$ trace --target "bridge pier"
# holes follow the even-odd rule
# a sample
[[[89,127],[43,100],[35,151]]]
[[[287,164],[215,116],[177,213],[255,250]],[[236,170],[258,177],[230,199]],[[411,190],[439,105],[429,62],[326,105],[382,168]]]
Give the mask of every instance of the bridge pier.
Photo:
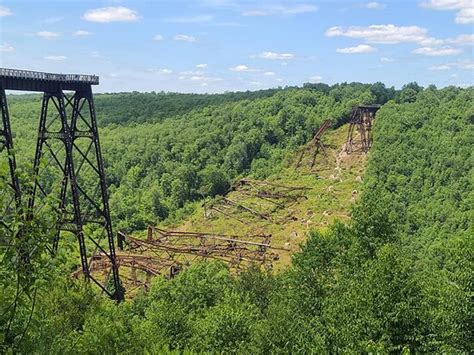
[[[10,185],[14,197],[5,207],[5,211],[2,211],[2,219],[11,207],[10,206],[14,199],[17,210],[21,208],[21,193],[18,175],[17,174],[17,167],[13,145],[13,135],[11,129],[9,113],[6,94],[3,86],[0,86],[0,102],[2,117],[2,125],[0,128],[0,154],[3,150],[6,152],[10,173]]]
[[[348,154],[352,152],[357,144],[359,145],[362,152],[367,153],[372,144],[372,127],[376,112],[380,109],[380,105],[362,105],[353,107],[349,124],[349,128],[346,141],[345,150]],[[357,138],[356,132],[360,135]]]
[[[0,69],[0,93],[3,128],[1,132],[0,151],[4,145],[8,153],[9,166],[16,203],[21,207],[21,197],[20,184],[16,175],[16,164],[13,148],[13,142],[6,100],[5,89],[35,91],[43,92],[43,96],[33,168],[34,185],[28,195],[28,213],[26,218],[31,218],[42,209],[40,196],[45,199],[51,196],[60,197],[57,211],[59,218],[53,232],[55,236],[52,242],[51,251],[53,255],[58,251],[61,231],[66,231],[74,234],[78,242],[82,271],[87,281],[91,281],[97,285],[112,298],[120,301],[124,299],[116,261],[114,236],[111,222],[105,171],[100,144],[91,85],[98,85],[98,76],[52,74],[12,70],[8,69]],[[101,253],[109,259],[114,290],[110,290],[107,284],[102,283],[90,274],[90,266],[95,253]],[[68,96],[63,90],[72,90],[75,94]],[[88,234],[83,231],[86,225]]]

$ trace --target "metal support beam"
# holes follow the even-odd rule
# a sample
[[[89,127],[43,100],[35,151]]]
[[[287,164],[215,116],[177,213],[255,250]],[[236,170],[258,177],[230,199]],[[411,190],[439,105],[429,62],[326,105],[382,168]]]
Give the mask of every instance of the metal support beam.
[[[313,150],[312,154],[311,164],[310,168],[312,169],[314,167],[318,153],[321,151],[325,152],[325,148],[322,142],[322,137],[325,132],[332,126],[332,121],[329,119],[323,122],[318,129],[314,135],[311,141],[307,146],[302,149],[298,159],[294,168],[298,169],[301,165],[303,158],[307,151]]]
[[[109,258],[111,266],[111,275],[115,290],[114,298],[118,300],[122,300],[121,288],[115,252],[114,236],[113,232],[108,199],[108,195],[104,164],[102,156],[92,91],[90,86],[84,90],[76,92],[74,96],[74,102],[71,126],[71,157],[78,152],[77,157],[81,157],[80,166],[87,164],[91,168],[90,172],[96,175],[95,180],[98,184],[100,194],[96,196],[87,193],[86,188],[80,188],[81,192],[89,203],[89,211],[92,210],[92,216],[94,216],[94,221],[84,217],[84,223],[95,223],[99,225],[106,237],[109,251],[105,253]],[[82,142],[86,141],[88,146],[94,148],[86,150],[91,154],[83,153],[80,148]],[[71,174],[80,173],[71,166]],[[79,121],[84,124],[82,129]],[[71,175],[71,179],[78,177]]]
[[[38,90],[44,92],[39,123],[33,169],[34,184],[28,191],[28,212],[25,217],[31,220],[35,214],[48,212],[42,209],[48,204],[42,203],[48,198],[56,198],[60,202],[52,209],[57,210],[59,218],[56,225],[52,227],[53,240],[51,249],[53,256],[60,246],[60,231],[72,232],[77,240],[81,261],[81,269],[85,279],[96,284],[113,299],[120,301],[124,298],[119,276],[115,250],[115,244],[110,214],[104,164],[102,157],[91,85],[98,84],[98,77],[71,75],[70,76],[25,72],[25,78],[15,72],[8,73],[3,70],[0,74],[0,104],[2,111],[2,125],[0,131],[0,151],[7,150],[12,187],[17,207],[21,205],[20,183],[17,176],[13,144],[13,136],[11,131],[5,89],[22,89],[24,85],[26,90]],[[111,269],[109,279],[104,282],[98,280],[89,272],[93,257],[100,252],[107,259]],[[73,96],[66,96],[62,89],[75,89]]]
[[[17,174],[17,168],[14,149],[13,146],[13,137],[11,128],[6,95],[3,87],[0,87],[0,103],[2,114],[2,126],[0,130],[0,153],[2,150],[6,150],[10,173],[10,186],[13,190],[13,193],[16,206],[17,209],[21,209],[21,193],[19,180]]]
[[[351,113],[351,117],[349,123],[349,127],[346,141],[345,150],[348,154],[359,148],[362,152],[367,153],[372,144],[372,132],[371,132],[373,121],[375,118],[376,112],[380,109],[380,105],[363,105],[354,107]],[[358,137],[356,136],[356,132],[359,132]]]

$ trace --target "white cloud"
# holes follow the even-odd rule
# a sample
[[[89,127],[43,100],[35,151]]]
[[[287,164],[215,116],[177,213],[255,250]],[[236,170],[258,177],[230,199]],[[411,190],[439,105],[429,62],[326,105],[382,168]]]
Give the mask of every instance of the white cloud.
[[[419,42],[420,45],[427,46],[437,45],[441,45],[445,43],[445,41],[441,39],[437,39],[432,37],[427,37]]]
[[[395,60],[393,58],[387,57],[381,57],[380,60],[382,62],[394,62]]]
[[[474,45],[474,34],[461,34],[454,38],[447,39],[446,42],[456,45]]]
[[[284,80],[281,78],[277,78],[276,81],[281,82]]]
[[[0,4],[0,17],[10,16],[13,15],[12,11],[8,8],[4,6],[1,6]]]
[[[192,81],[203,82],[209,83],[210,82],[214,82],[221,81],[224,79],[217,77],[208,77],[201,75],[195,75],[188,78]]]
[[[209,66],[206,64],[198,64],[197,63],[196,68],[203,69],[207,68]]]
[[[48,39],[49,40],[57,38],[61,37],[60,36],[60,34],[56,32],[46,31],[39,31],[41,32],[37,32],[35,35],[44,39]]]
[[[207,78],[205,76],[199,75],[193,75],[195,76],[191,76],[190,79],[190,80],[195,81],[205,81]]]
[[[115,22],[132,22],[141,19],[137,12],[128,8],[121,6],[117,7],[107,7],[89,10],[82,16],[82,19],[92,22],[104,23]]]
[[[178,34],[173,37],[174,40],[178,41],[195,42],[197,42],[196,41],[195,37],[187,35],[182,34]]]
[[[431,0],[421,3],[419,6],[436,10],[458,10],[457,14],[456,12],[455,22],[459,24],[467,24],[474,23],[474,6],[472,0]]]
[[[268,76],[275,76],[276,74],[275,72],[271,71],[266,71],[268,72],[264,72],[263,75]]]
[[[315,83],[320,83],[322,81],[323,77],[321,76],[313,76],[309,78],[310,82]]]
[[[63,61],[67,59],[67,57],[62,55],[57,55],[59,56],[45,56],[44,59],[52,61]]]
[[[457,55],[463,52],[461,51],[463,50],[459,49],[450,47],[422,47],[414,50],[413,53],[422,55],[431,56],[448,56]]]
[[[170,74],[174,72],[170,69],[164,68],[160,69],[158,71],[159,74]]]
[[[436,65],[430,67],[427,69],[436,71],[437,70],[448,70],[453,69],[470,70],[470,71],[474,70],[474,61],[470,60],[464,60],[462,61],[452,62],[440,65]]]
[[[292,15],[306,13],[314,12],[318,10],[317,6],[310,4],[296,4],[294,5],[273,5],[258,7],[253,9],[249,9],[242,12],[242,16],[260,16],[283,15]]]
[[[159,34],[156,35],[152,38],[156,41],[162,41],[164,38],[164,36]]]
[[[187,16],[173,17],[165,19],[166,22],[171,23],[205,23],[210,22],[214,19],[212,15],[197,15],[195,16]]]
[[[391,24],[385,25],[371,25],[366,27],[354,26],[346,28],[337,26],[329,28],[325,33],[326,36],[331,37],[343,36],[345,37],[362,39],[369,43],[392,44],[411,42],[418,43],[425,45],[435,45],[442,44],[443,41],[427,36],[427,30],[417,26],[398,26]]]
[[[443,71],[451,69],[449,65],[435,65],[437,66],[432,66],[428,68],[429,70],[434,71]]]
[[[459,11],[456,15],[455,22],[459,24],[469,24],[474,23],[474,8],[470,7],[472,8],[466,8]]]
[[[385,8],[386,5],[378,2],[368,2],[365,7],[369,9],[381,9]]]
[[[91,32],[84,30],[80,30],[73,32],[73,35],[76,36],[87,36],[92,34]]]
[[[3,45],[0,45],[0,52],[14,52],[15,50],[13,46],[5,42],[4,41]]]
[[[237,72],[255,72],[259,70],[257,69],[252,69],[247,66],[248,65],[237,65],[237,66],[229,68],[229,70]]]
[[[255,57],[272,60],[289,60],[294,58],[294,54],[288,53],[279,53],[268,51],[266,51],[252,57]]]
[[[354,47],[340,48],[336,49],[337,53],[351,54],[370,53],[376,51],[376,48],[373,47],[365,44],[361,44]]]
[[[181,75],[190,76],[202,76],[204,74],[203,71],[198,70],[196,71],[184,71],[180,72]]]
[[[472,5],[472,4],[471,0],[430,0],[427,2],[420,3],[422,7],[429,8],[437,10],[452,10],[466,8]]]
[[[257,81],[251,81],[250,84],[255,86],[259,86],[263,84],[262,83]]]
[[[468,60],[464,60],[466,61],[461,61],[454,63],[452,63],[450,64],[459,69],[468,70],[474,70],[474,61]]]

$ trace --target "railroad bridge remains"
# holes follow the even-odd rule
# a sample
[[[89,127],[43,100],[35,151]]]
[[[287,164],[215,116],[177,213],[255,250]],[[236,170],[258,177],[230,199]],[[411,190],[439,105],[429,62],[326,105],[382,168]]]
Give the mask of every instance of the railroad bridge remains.
[[[59,218],[51,228],[54,236],[49,250],[54,256],[60,245],[60,233],[65,230],[76,236],[82,267],[74,273],[96,284],[113,299],[120,301],[125,298],[119,275],[119,265],[131,267],[133,284],[140,284],[136,274],[137,269],[144,270],[148,278],[142,281],[147,285],[149,275],[165,274],[179,268],[188,253],[193,258],[219,258],[229,263],[230,267],[243,267],[246,262],[267,264],[278,256],[266,249],[272,249],[267,235],[263,242],[250,241],[241,236],[237,238],[206,233],[189,233],[158,230],[160,235],[153,239],[151,230],[146,242],[129,236],[118,240],[121,251],[116,254],[110,214],[106,179],[100,144],[92,90],[92,85],[99,85],[99,77],[92,75],[58,74],[0,68],[0,101],[2,120],[0,127],[0,160],[8,161],[10,175],[8,184],[11,197],[6,206],[0,206],[0,223],[7,227],[6,221],[14,214],[20,214],[28,221],[41,214],[48,213],[49,204],[43,202],[54,196],[57,203],[52,212]],[[33,183],[25,183],[18,172],[9,112],[5,90],[16,90],[43,93],[32,172]],[[345,149],[348,154],[359,149],[366,154],[372,143],[371,128],[379,105],[354,106],[351,114]],[[320,127],[309,145],[301,151],[296,167],[300,165],[307,150],[313,150],[311,168],[319,151],[325,149],[320,137],[331,125],[331,120],[326,120]],[[268,216],[237,204],[242,208],[270,221]],[[128,242],[128,254],[122,251],[124,240]],[[291,198],[280,191],[274,196]],[[98,271],[105,271],[105,279],[99,278]],[[242,179],[241,184],[257,184]],[[144,251],[144,255],[135,255],[133,251]],[[237,203],[223,197],[227,203]],[[21,238],[21,228],[15,238]],[[257,196],[268,200],[269,195]],[[302,188],[290,188],[291,192]],[[286,188],[266,183],[274,187]],[[218,211],[218,207],[210,206]]]
[[[1,221],[6,221],[9,214],[21,211],[24,218],[31,219],[44,208],[43,200],[47,197],[55,196],[58,204],[55,210],[59,217],[54,229],[55,237],[50,246],[52,254],[56,253],[60,242],[59,238],[61,230],[75,234],[79,248],[82,272],[86,279],[96,284],[112,298],[119,301],[123,300],[123,292],[120,285],[108,198],[106,179],[100,144],[92,90],[92,85],[99,85],[99,77],[94,75],[58,74],[0,68],[0,102],[2,118],[0,129],[0,159],[7,158],[10,172],[9,183],[11,195],[10,202],[0,210]],[[18,172],[9,112],[5,90],[16,90],[42,93],[41,111],[39,117],[36,147],[33,163],[33,183],[29,186],[21,182]],[[96,279],[90,272],[92,256],[98,253],[105,256],[111,266],[108,281],[104,283]],[[17,237],[21,238],[21,231]]]

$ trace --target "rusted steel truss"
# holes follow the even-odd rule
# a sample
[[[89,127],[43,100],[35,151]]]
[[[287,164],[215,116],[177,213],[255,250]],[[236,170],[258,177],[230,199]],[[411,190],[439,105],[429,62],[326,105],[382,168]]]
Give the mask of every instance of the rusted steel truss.
[[[282,223],[283,221],[274,219],[271,214],[276,210],[286,208],[300,199],[306,198],[305,192],[308,188],[295,186],[289,186],[262,181],[258,181],[249,179],[241,179],[231,186],[226,195],[215,199],[204,204],[206,217],[209,211],[215,211],[245,224],[248,224],[234,215],[235,209],[246,212],[260,219],[273,223]],[[231,192],[235,192],[232,198],[226,196]]]
[[[311,157],[311,163],[310,168],[313,168],[315,164],[317,155],[321,151],[325,152],[325,147],[322,141],[322,137],[325,132],[332,126],[332,121],[328,119],[324,121],[314,135],[310,143],[303,148],[300,153],[295,166],[296,170],[300,167],[304,157],[308,152]]]
[[[126,238],[129,250],[139,250],[142,252],[151,251],[156,255],[168,260],[181,260],[188,263],[201,259],[214,259],[223,261],[227,263],[231,269],[238,270],[247,267],[252,264],[260,264],[270,269],[272,262],[278,259],[278,255],[268,250],[277,249],[270,246],[271,236],[263,234],[248,236],[241,236],[195,232],[185,232],[169,231],[157,228],[149,227],[147,239],[143,240],[131,237]]]
[[[9,193],[12,197],[6,207],[2,206],[0,213],[3,228],[7,226],[8,216],[13,211],[19,215],[30,221],[36,216],[58,216],[58,220],[51,227],[51,234],[54,235],[50,248],[52,257],[56,252],[60,242],[60,231],[66,231],[72,233],[77,241],[82,273],[87,281],[91,281],[99,286],[110,297],[119,301],[123,299],[115,256],[115,247],[109,208],[107,186],[91,85],[98,85],[98,78],[93,76],[77,75],[65,75],[0,69],[0,103],[2,114],[2,124],[0,128],[0,154],[6,153],[10,172]],[[5,90],[22,90],[43,92],[43,96],[38,131],[31,184],[20,184],[13,146],[13,138]],[[105,283],[96,279],[90,272],[93,256],[100,254],[108,259],[111,266],[110,279]],[[20,231],[14,238],[20,238],[24,231]],[[73,94],[66,94],[65,90],[72,90]],[[51,207],[51,200],[56,205]]]
[[[4,184],[8,188],[4,190],[3,203],[0,210],[0,227],[4,228],[10,232],[9,222],[13,216],[19,213],[21,209],[21,195],[19,179],[17,173],[17,166],[13,144],[13,136],[10,124],[10,119],[7,102],[7,99],[4,88],[0,85],[0,104],[2,117],[2,121],[0,127],[0,158],[4,161],[8,161],[8,163],[10,174],[9,178],[5,178]],[[7,241],[2,241],[2,243],[7,244]]]
[[[290,186],[278,184],[273,183],[265,181],[260,181],[248,179],[241,179],[236,183],[232,186],[231,191],[246,192],[250,192],[253,196],[261,198],[274,199],[281,199],[289,201],[295,201],[301,198],[305,198],[304,192],[309,189],[305,187],[294,186]]]
[[[127,268],[129,272],[121,271],[121,278],[127,291],[132,291],[137,287],[148,287],[152,277],[162,275],[168,278],[174,277],[179,271],[197,261],[204,260],[219,260],[225,262],[233,273],[238,273],[248,268],[252,265],[260,266],[266,269],[271,269],[273,261],[278,260],[279,256],[275,251],[286,249],[271,247],[271,235],[261,234],[257,235],[243,236],[197,232],[181,232],[164,230],[159,228],[149,227],[146,240],[119,233],[119,246],[123,249],[116,254],[117,265],[120,269]],[[92,258],[90,272],[95,274],[102,273],[106,279],[111,266],[110,262],[103,253],[98,253]],[[83,271],[77,270],[74,275],[80,275]]]
[[[124,290],[128,293],[132,293],[138,288],[142,288],[148,289],[152,277],[158,276],[162,275],[169,279],[176,275],[182,267],[181,263],[175,260],[164,259],[157,256],[151,255],[133,254],[130,252],[116,252],[116,266],[122,270],[127,269],[128,272],[122,271],[121,280]],[[105,284],[109,280],[112,267],[110,260],[104,253],[97,253],[91,259],[90,268],[90,272],[94,274],[97,279],[101,279],[100,273]],[[74,278],[84,274],[81,268],[73,273]]]
[[[361,106],[357,106],[353,107],[349,124],[349,128],[346,141],[345,148],[346,153],[351,153],[357,150],[367,153],[372,144],[372,127],[376,112],[380,109],[380,105],[365,105]]]

